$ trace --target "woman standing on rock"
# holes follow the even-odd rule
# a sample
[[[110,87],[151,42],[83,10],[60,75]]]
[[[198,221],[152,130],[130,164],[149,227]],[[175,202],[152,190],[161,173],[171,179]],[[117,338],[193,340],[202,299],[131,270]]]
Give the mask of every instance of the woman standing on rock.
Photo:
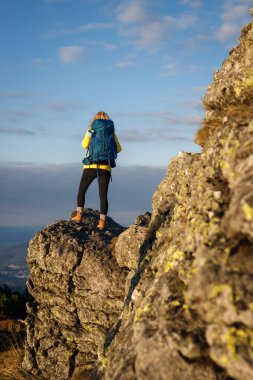
[[[116,167],[115,160],[118,154],[122,149],[115,133],[114,123],[106,113],[101,111],[95,114],[82,142],[82,147],[88,151],[83,161],[84,165],[84,169],[80,183],[77,198],[77,206],[76,211],[72,213],[70,221],[82,222],[83,210],[85,202],[85,195],[88,187],[97,176],[98,181],[100,201],[100,219],[97,227],[102,231],[106,225],[106,218],[108,210],[108,201],[107,196],[109,183],[111,176],[111,168]]]

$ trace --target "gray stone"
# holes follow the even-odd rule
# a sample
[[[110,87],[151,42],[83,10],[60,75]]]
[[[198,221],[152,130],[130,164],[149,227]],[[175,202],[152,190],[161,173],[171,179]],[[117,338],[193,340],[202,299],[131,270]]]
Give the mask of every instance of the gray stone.
[[[100,232],[95,228],[100,213],[87,210],[82,225],[73,222],[63,221],[52,224],[36,234],[30,243],[27,259],[30,270],[30,277],[28,283],[28,289],[34,300],[27,305],[27,339],[23,367],[36,376],[43,375],[45,379],[64,380],[77,376],[77,372],[89,374],[96,363],[100,351],[103,351],[104,338],[107,331],[115,321],[122,309],[125,287],[125,281],[128,271],[120,268],[111,253],[113,242],[124,229],[108,217],[106,231]]]

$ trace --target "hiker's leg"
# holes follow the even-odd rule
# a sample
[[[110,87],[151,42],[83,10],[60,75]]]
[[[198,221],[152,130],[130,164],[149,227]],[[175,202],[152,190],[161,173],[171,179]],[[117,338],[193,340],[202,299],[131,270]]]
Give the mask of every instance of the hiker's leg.
[[[99,184],[100,207],[100,218],[105,220],[108,210],[108,198],[107,198],[109,182],[110,180],[111,174],[108,170],[102,169],[100,170],[99,171],[99,176],[98,180]]]
[[[96,177],[97,173],[97,170],[92,168],[90,169],[84,169],[83,172],[80,182],[79,189],[77,197],[77,211],[83,212],[81,210],[83,209],[85,202],[85,194],[89,186]]]

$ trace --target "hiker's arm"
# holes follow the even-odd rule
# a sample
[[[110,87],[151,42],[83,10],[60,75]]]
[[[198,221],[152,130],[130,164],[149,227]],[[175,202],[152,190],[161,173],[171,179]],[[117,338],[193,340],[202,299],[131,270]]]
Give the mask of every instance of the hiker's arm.
[[[87,131],[84,138],[82,142],[82,147],[85,149],[87,149],[89,145],[90,141],[90,135],[88,131]]]
[[[115,133],[114,132],[114,136],[117,148],[117,153],[121,152],[122,150],[122,148]]]

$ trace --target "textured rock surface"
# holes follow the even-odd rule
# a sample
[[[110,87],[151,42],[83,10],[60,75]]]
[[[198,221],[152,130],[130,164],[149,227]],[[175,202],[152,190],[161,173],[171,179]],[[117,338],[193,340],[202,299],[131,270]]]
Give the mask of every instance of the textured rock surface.
[[[196,136],[196,142],[204,146],[213,129],[222,128],[224,122],[229,118],[240,120],[243,115],[249,119],[253,117],[253,68],[252,64],[253,60],[253,24],[252,22],[242,30],[239,46],[231,50],[229,57],[224,63],[221,70],[217,70],[214,75],[214,83],[210,85],[204,99],[204,104],[206,111],[206,116],[203,122],[203,126]]]
[[[57,222],[37,233],[30,243],[27,260],[30,268],[30,278],[28,282],[28,289],[34,300],[28,304],[26,355],[23,364],[24,368],[36,375],[42,374],[46,379],[56,379],[60,380],[69,379],[78,373],[89,373],[103,347],[105,333],[115,320],[123,306],[125,279],[128,270],[119,267],[111,252],[114,239],[124,230],[109,218],[106,232],[100,232],[95,228],[98,218],[98,214],[89,210],[81,225],[74,222],[63,221]]]
[[[107,365],[103,376],[106,380],[113,379],[207,379],[226,379],[230,377],[238,379],[249,380],[253,378],[253,253],[253,190],[252,186],[253,172],[253,123],[239,127],[227,124],[222,131],[211,137],[205,151],[201,154],[183,153],[170,164],[167,175],[161,183],[153,197],[153,215],[150,226],[150,236],[155,228],[156,235],[139,268],[142,273],[140,280],[133,291],[131,300],[122,317],[120,330],[106,353]]]
[[[153,196],[153,216],[146,232],[146,242],[142,251],[136,272],[131,280],[131,287],[120,321],[120,329],[105,353],[105,357],[94,378],[109,380],[148,380],[159,379],[166,380],[227,379],[253,380],[253,185],[253,122],[251,115],[253,92],[253,38],[252,23],[243,30],[240,46],[233,50],[220,72],[216,73],[214,83],[210,86],[204,101],[212,112],[207,115],[211,133],[201,154],[181,153],[170,163],[167,174]],[[125,242],[132,233],[131,229],[124,232]],[[216,128],[215,122],[222,119],[222,128]]]

